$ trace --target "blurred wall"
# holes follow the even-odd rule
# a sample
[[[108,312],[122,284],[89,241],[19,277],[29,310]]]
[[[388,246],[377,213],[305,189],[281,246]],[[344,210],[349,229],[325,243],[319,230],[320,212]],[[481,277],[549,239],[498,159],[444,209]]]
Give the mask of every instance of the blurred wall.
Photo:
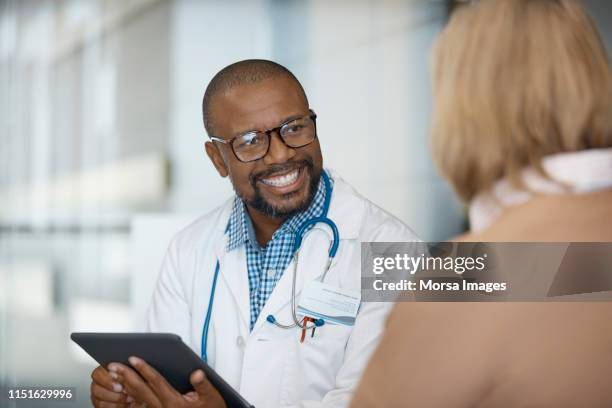
[[[170,150],[177,159],[172,161],[173,179],[171,209],[181,211],[209,210],[220,203],[217,197],[230,195],[229,182],[219,178],[204,156],[203,145],[204,137],[200,106],[205,85],[220,68],[236,60],[255,57],[272,59],[285,65],[294,72],[303,83],[312,107],[318,114],[318,128],[326,166],[336,169],[364,195],[409,224],[424,239],[443,239],[459,232],[462,225],[461,209],[449,190],[436,174],[429,156],[427,135],[430,106],[428,67],[430,45],[446,17],[446,3],[433,1],[338,1],[334,2],[274,1],[244,2],[241,7],[229,8],[222,2],[199,2],[186,0],[175,3],[172,16],[173,27],[172,88]]]
[[[612,51],[612,7],[609,0],[583,0],[586,7],[597,25],[601,35],[606,45],[609,56]]]

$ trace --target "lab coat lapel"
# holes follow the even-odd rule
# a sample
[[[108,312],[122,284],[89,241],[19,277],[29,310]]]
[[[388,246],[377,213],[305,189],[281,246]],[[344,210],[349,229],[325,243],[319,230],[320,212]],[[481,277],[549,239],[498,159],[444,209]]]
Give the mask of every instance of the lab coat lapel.
[[[227,287],[239,311],[240,317],[246,327],[249,327],[250,321],[249,292],[244,246],[241,246],[229,252],[226,251],[227,238],[224,234],[224,239],[220,239],[215,246],[215,252],[220,264],[220,279],[222,279]],[[217,288],[222,286],[218,284]]]

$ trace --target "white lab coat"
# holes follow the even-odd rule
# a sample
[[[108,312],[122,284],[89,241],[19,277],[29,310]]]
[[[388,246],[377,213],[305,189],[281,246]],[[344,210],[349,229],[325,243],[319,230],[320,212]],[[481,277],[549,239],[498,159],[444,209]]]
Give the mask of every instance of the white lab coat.
[[[166,254],[147,317],[148,331],[177,333],[197,354],[201,355],[201,338],[216,262],[220,261],[220,271],[215,294],[207,348],[209,364],[250,402],[257,407],[344,407],[348,404],[362,372],[380,337],[386,316],[391,306],[387,303],[362,303],[354,327],[326,324],[316,330],[314,338],[307,337],[305,343],[299,343],[300,329],[279,329],[265,320],[272,313],[280,323],[292,323],[290,303],[293,261],[284,272],[250,333],[249,291],[244,246],[227,252],[225,230],[232,207],[232,199],[221,207],[195,221],[174,237]],[[416,235],[401,222],[359,195],[335,173],[331,172],[334,184],[328,216],[337,224],[341,243],[325,282],[343,288],[360,289],[360,243],[371,241],[392,242],[415,241]],[[320,277],[325,267],[331,236],[324,224],[317,224],[305,237],[300,251],[296,289],[297,297],[305,283]]]

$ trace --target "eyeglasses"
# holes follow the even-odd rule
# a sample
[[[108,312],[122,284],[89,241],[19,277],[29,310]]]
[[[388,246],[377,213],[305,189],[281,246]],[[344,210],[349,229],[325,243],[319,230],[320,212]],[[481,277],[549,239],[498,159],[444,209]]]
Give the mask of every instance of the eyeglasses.
[[[316,137],[316,114],[310,109],[310,115],[291,120],[284,123],[277,127],[263,131],[250,131],[230,139],[225,139],[214,136],[210,136],[210,140],[229,145],[237,159],[243,162],[250,162],[258,160],[264,157],[269,152],[271,133],[277,133],[285,145],[292,148],[297,148],[305,146],[313,142]]]

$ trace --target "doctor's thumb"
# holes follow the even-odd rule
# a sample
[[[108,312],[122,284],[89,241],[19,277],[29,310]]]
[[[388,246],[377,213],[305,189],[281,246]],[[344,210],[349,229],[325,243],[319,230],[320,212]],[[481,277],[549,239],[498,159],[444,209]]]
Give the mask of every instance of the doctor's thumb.
[[[201,396],[207,396],[213,393],[216,393],[216,390],[208,380],[206,376],[202,370],[197,370],[192,373],[190,377],[190,381],[196,392]]]
[[[192,373],[190,377],[190,381],[194,388],[194,389],[199,396],[201,401],[206,402],[206,407],[217,408],[226,407],[225,402],[219,393],[208,380],[202,370],[197,370]]]
[[[202,370],[197,370],[192,373],[190,377],[190,381],[194,388],[197,393],[202,395],[206,393],[210,392],[210,387],[212,387]]]

